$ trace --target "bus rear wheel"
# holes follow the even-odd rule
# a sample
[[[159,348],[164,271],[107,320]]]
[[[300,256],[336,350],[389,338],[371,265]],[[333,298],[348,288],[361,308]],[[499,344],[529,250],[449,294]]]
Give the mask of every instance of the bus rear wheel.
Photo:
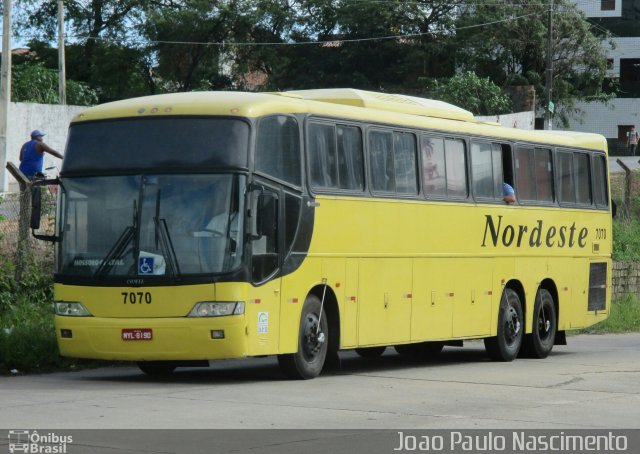
[[[297,353],[278,355],[278,361],[281,369],[287,378],[296,379],[310,379],[319,375],[323,368],[327,354],[329,342],[329,335],[327,317],[319,299],[314,295],[309,295],[306,299],[302,310],[299,329],[298,344],[298,349]]]
[[[523,311],[519,296],[515,291],[509,288],[505,288],[501,300],[498,317],[497,336],[484,339],[485,346],[487,353],[492,360],[508,362],[513,360],[517,357],[523,342]]]
[[[379,357],[383,354],[386,349],[386,346],[378,346],[376,347],[368,347],[356,348],[355,351],[359,356],[366,358],[375,358]]]
[[[150,376],[166,376],[172,374],[176,367],[176,364],[170,361],[141,361],[137,363],[140,370],[146,374]]]
[[[523,347],[523,354],[528,357],[543,359],[547,357],[551,351],[554,345],[557,328],[557,317],[553,298],[548,290],[544,289],[539,289],[536,295],[533,318],[532,334],[525,336]]]

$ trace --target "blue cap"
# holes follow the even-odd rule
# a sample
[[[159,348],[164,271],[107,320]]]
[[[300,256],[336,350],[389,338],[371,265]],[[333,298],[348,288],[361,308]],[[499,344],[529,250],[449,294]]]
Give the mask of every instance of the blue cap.
[[[42,131],[37,130],[33,130],[31,133],[31,137],[44,136],[47,134],[40,132]]]

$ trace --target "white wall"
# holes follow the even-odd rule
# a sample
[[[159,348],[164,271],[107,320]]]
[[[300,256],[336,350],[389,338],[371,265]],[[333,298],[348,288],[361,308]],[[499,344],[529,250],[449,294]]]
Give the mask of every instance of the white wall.
[[[22,144],[29,140],[31,131],[37,129],[47,134],[44,138],[44,143],[64,154],[69,124],[74,116],[87,108],[82,106],[74,106],[27,103],[10,103],[8,114],[7,141],[7,151],[6,162],[12,162],[19,167],[19,152]],[[14,192],[18,190],[17,182],[6,169],[6,163],[0,158],[0,192]],[[44,168],[55,165],[60,169],[61,161],[49,154],[45,154]]]
[[[618,135],[618,125],[635,125],[640,128],[640,98],[617,98],[611,102],[612,107],[608,107],[601,103],[577,103],[577,107],[587,111],[583,124],[577,121],[572,121],[567,129],[582,132],[591,132],[601,134],[608,138],[616,138]]]
[[[528,112],[522,112],[510,114],[489,116],[476,116],[475,118],[480,121],[494,122],[499,123],[502,127],[515,128],[529,130],[533,130],[535,127],[535,116],[534,112],[526,111]]]
[[[597,0],[575,0],[574,2],[580,10],[581,10],[589,17],[597,18],[604,17],[621,17],[621,12],[622,0],[615,0],[615,9],[610,11],[601,11],[601,1]]]

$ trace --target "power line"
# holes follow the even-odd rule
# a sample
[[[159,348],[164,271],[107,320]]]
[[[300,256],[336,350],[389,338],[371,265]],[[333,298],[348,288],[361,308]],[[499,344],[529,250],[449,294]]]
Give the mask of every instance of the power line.
[[[430,32],[422,32],[397,35],[392,35],[377,37],[342,39],[339,38],[327,40],[308,41],[296,42],[231,42],[227,41],[217,42],[182,41],[162,40],[123,40],[133,44],[169,44],[199,46],[216,46],[221,47],[230,46],[241,47],[284,46],[325,45],[325,46],[338,45],[349,43],[371,42],[389,40],[398,40],[416,38],[432,34]],[[481,24],[477,24],[454,28],[456,31],[469,29],[480,28],[500,23],[518,20],[547,13],[543,11],[493,21]],[[93,40],[107,42],[113,41],[112,39],[99,37],[84,37],[85,40]],[[75,39],[79,39],[76,35]]]

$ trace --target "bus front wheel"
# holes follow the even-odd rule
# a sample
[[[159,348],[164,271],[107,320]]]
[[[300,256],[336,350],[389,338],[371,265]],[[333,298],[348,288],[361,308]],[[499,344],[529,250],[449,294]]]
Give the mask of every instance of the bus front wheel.
[[[298,349],[297,353],[278,355],[278,361],[281,369],[287,378],[296,379],[309,379],[318,376],[323,368],[327,354],[329,342],[329,332],[326,314],[319,299],[314,295],[309,295],[306,299],[302,310],[299,329],[298,342]]]
[[[525,336],[523,347],[523,354],[528,357],[543,359],[547,357],[551,351],[554,345],[557,328],[557,317],[553,298],[548,290],[544,289],[539,289],[536,295],[533,318],[532,334]]]
[[[484,339],[485,346],[487,353],[493,360],[506,362],[514,360],[518,355],[523,341],[524,325],[522,306],[518,294],[513,290],[509,288],[505,288],[501,300],[498,317],[497,336]]]

